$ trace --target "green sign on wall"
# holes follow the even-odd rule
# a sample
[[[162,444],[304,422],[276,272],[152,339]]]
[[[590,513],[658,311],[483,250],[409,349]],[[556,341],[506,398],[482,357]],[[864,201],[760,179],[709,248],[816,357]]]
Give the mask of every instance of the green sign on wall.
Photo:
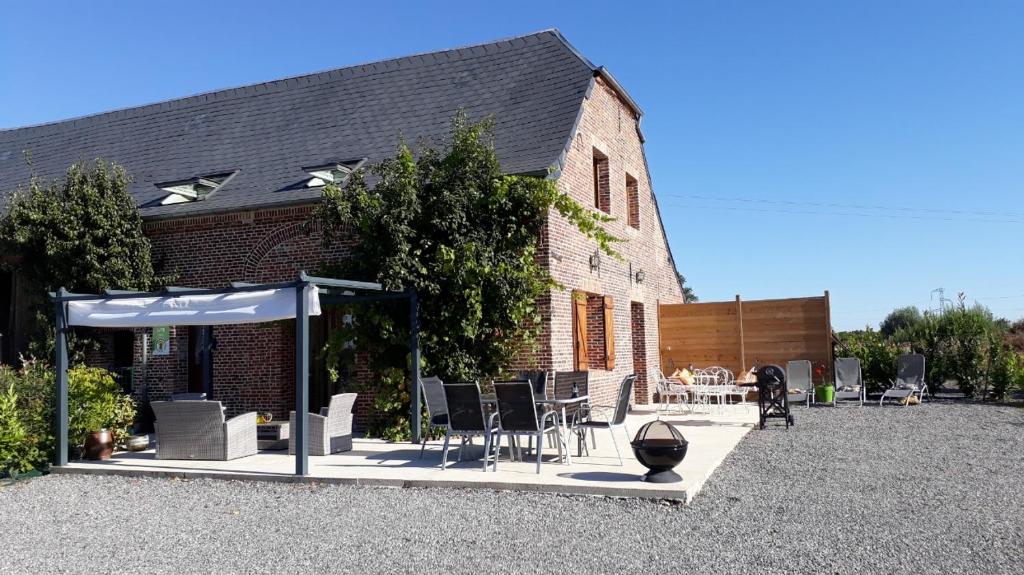
[[[152,328],[152,355],[157,356],[170,355],[170,330],[169,326],[156,326]]]

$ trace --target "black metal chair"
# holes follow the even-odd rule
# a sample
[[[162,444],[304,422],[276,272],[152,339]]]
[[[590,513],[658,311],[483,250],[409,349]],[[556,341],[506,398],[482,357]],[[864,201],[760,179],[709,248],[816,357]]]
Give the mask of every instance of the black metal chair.
[[[421,379],[421,389],[422,395],[427,411],[428,422],[427,429],[428,432],[434,429],[448,429],[448,416],[447,405],[443,383],[441,379],[437,377],[429,377]],[[422,441],[420,457],[422,459],[427,441],[425,437]]]
[[[495,451],[494,470],[497,471],[497,461],[500,450],[501,436],[505,435],[509,437],[511,454],[513,437],[525,435],[537,438],[536,471],[540,473],[543,451],[543,437],[551,433],[555,433],[560,459],[562,455],[562,448],[568,449],[561,434],[561,427],[554,412],[548,412],[538,415],[532,383],[528,381],[513,381],[509,382],[493,382],[496,396],[498,423],[497,437],[495,441]]]
[[[458,461],[462,461],[463,450],[469,439],[478,436],[484,437],[485,442],[483,460],[483,468],[485,472],[492,449],[492,438],[494,433],[497,413],[487,417],[481,398],[479,383],[449,383],[443,385],[448,415],[448,423],[444,441],[442,461],[442,470],[447,467],[450,437],[455,436],[461,437]]]
[[[522,370],[517,372],[516,379],[520,381],[529,381],[533,388],[535,399],[547,399],[547,390],[548,372],[545,370]]]
[[[627,443],[630,439],[626,419],[628,413],[630,400],[633,395],[633,389],[636,378],[635,373],[625,377],[621,383],[617,396],[616,404],[613,408],[608,406],[591,405],[581,406],[581,418],[572,426],[578,437],[578,452],[582,457],[582,452],[585,447],[585,436],[588,429],[593,436],[594,429],[608,429],[619,460],[619,466],[623,464],[621,453],[614,436],[615,429],[622,428],[625,432]],[[597,421],[592,417],[595,410],[603,413],[603,419]]]
[[[567,372],[556,372],[553,390],[555,399],[564,399],[574,397],[589,395],[589,372],[585,371],[569,371]],[[583,406],[589,404],[589,401],[583,403],[573,404],[566,407],[566,414],[567,424],[570,425],[578,418],[579,413]]]

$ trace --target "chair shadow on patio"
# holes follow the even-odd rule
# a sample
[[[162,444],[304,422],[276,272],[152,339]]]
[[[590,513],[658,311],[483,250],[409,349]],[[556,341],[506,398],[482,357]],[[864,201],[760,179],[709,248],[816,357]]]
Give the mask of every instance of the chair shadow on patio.
[[[584,472],[576,472],[562,473],[558,474],[559,477],[584,481],[613,482],[637,482],[642,475],[617,472],[590,471]]]
[[[675,426],[684,427],[741,427],[747,425],[743,423],[717,421],[701,419],[699,420],[687,420],[667,419],[662,419],[662,420]]]

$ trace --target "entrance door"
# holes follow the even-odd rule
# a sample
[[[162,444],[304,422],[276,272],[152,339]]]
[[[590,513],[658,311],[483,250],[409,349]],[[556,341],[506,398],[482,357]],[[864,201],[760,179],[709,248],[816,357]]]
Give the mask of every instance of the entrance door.
[[[187,391],[191,393],[196,393],[203,392],[202,368],[200,348],[201,327],[197,326],[189,326],[188,331],[188,369],[187,374],[188,386]]]
[[[215,347],[215,341],[213,337],[213,331],[211,326],[189,326],[187,339],[188,363],[187,369],[188,379],[188,393],[206,393],[208,399],[213,399],[212,383],[213,379],[213,369],[212,354]]]

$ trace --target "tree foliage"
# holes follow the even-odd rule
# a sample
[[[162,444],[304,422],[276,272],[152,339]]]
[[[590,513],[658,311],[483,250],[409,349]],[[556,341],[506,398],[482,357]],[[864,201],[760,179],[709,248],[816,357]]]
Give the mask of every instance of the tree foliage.
[[[870,329],[840,334],[845,352],[860,358],[865,379],[870,391],[879,391],[895,376],[896,358],[900,353],[915,352],[926,356],[927,380],[932,390],[948,381],[953,381],[967,397],[1002,399],[1010,390],[1024,391],[1024,355],[1013,347],[1012,326],[1005,321],[994,318],[989,310],[979,305],[967,307],[962,296],[959,304],[938,313],[920,313],[914,308],[898,308],[888,315],[877,332]]]
[[[914,306],[909,306],[896,309],[889,313],[881,323],[879,329],[881,336],[887,339],[892,338],[898,331],[912,328],[922,321],[922,315],[919,309]]]
[[[125,170],[116,164],[98,160],[91,164],[80,162],[70,165],[62,179],[50,181],[35,177],[11,196],[4,216],[0,223],[0,243],[5,253],[15,255],[15,262],[8,265],[20,271],[28,284],[36,319],[32,330],[33,340],[38,344],[51,329],[50,312],[45,293],[61,287],[77,292],[98,293],[105,289],[151,289],[156,281],[150,255],[150,242],[142,233],[142,221],[134,201],[128,191],[131,179]]]
[[[441,149],[424,144],[415,152],[402,141],[395,156],[372,167],[368,174],[357,170],[343,186],[327,186],[313,219],[321,225],[326,243],[352,238],[351,255],[342,262],[324,266],[327,273],[382,283],[388,290],[416,289],[420,304],[421,342],[424,372],[450,380],[463,380],[496,374],[533,343],[540,321],[539,302],[556,286],[538,258],[543,225],[551,212],[567,219],[608,254],[618,257],[613,247],[618,240],[601,226],[611,218],[581,205],[560,191],[553,179],[502,174],[493,146],[493,128],[489,119],[475,124],[460,114],[453,119],[450,138]],[[388,414],[377,433],[397,438],[404,432],[401,418],[408,412],[408,385],[396,368],[407,369],[408,315],[402,305],[379,304],[351,309],[356,319],[331,334],[324,354],[333,375],[353,360],[356,348],[367,355],[376,378],[378,410]]]
[[[684,303],[695,303],[699,302],[699,297],[696,295],[691,287],[687,285],[685,276],[677,271],[678,280],[682,288]]]

